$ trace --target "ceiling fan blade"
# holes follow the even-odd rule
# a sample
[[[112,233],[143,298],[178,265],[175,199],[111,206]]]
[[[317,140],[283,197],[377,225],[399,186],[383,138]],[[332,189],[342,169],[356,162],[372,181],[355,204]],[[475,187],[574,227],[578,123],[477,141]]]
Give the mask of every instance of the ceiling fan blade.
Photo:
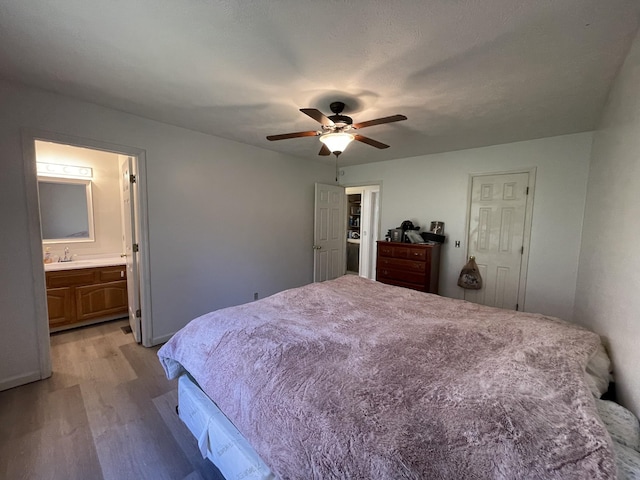
[[[303,137],[314,136],[318,135],[318,131],[305,131],[303,132],[297,132],[284,134],[267,136],[266,139],[272,141],[286,139]]]
[[[304,108],[299,110],[304,113],[313,119],[325,126],[335,126],[334,122],[324,115],[323,113],[316,109],[310,108]]]
[[[328,147],[324,144],[323,144],[320,150],[318,155],[324,156],[328,156],[332,153],[331,152]]]
[[[357,134],[353,136],[355,140],[362,142],[377,148],[379,149],[383,149],[390,148],[388,147],[390,146],[385,144],[364,136]]]
[[[359,123],[353,125],[353,129],[354,128],[358,129],[376,125],[395,122],[405,120],[407,120],[407,117],[403,115],[394,115],[390,116],[376,119]]]

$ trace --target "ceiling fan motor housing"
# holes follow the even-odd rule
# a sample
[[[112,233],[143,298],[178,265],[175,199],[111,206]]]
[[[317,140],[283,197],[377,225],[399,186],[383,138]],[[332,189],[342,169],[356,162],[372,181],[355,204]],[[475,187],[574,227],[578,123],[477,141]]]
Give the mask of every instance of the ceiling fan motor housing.
[[[337,101],[330,104],[330,110],[335,114],[328,117],[335,125],[339,129],[347,127],[353,124],[352,118],[341,114],[344,109],[346,105],[342,102]]]
[[[338,101],[330,103],[330,109],[334,114],[339,115],[344,109],[346,105],[342,102]]]
[[[351,118],[347,116],[341,115],[333,115],[328,117],[337,127],[341,128],[352,125],[353,122]]]

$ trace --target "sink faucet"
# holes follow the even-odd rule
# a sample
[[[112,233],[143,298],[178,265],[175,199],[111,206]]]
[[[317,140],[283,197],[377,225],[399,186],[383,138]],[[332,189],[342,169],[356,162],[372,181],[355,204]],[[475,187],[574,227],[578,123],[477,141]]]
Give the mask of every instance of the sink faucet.
[[[65,247],[64,252],[64,257],[58,261],[63,262],[68,262],[72,261],[72,256],[71,258],[70,252],[68,247]]]

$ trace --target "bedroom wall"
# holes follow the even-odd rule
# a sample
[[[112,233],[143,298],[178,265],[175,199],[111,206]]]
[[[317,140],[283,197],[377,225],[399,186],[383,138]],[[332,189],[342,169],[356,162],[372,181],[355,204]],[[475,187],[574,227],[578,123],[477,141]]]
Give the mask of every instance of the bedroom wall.
[[[599,127],[595,133],[588,185],[580,262],[577,285],[575,321],[584,324],[607,338],[614,367],[618,397],[621,402],[640,416],[640,350],[637,343],[640,337],[640,258],[637,251],[640,238],[640,112],[640,37],[637,37],[611,91]]]
[[[262,297],[280,290],[312,282],[312,258],[314,181],[333,183],[335,166],[300,159],[171,126],[38,90],[0,82],[0,160],[2,167],[0,178],[0,334],[0,390],[32,378],[39,372],[33,278],[21,138],[21,126],[144,149],[147,162],[148,210],[153,338],[160,342],[194,317],[210,310],[252,300],[255,291]]]
[[[118,159],[118,154],[39,141],[36,144],[36,157],[38,162],[55,163],[64,165],[85,166],[93,168],[92,189],[95,241],[91,242],[69,243],[49,243],[44,246],[50,248],[53,255],[64,255],[64,247],[68,246],[72,255],[117,254],[122,253],[122,229]]]
[[[398,227],[403,220],[408,219],[427,230],[432,220],[444,221],[447,240],[443,246],[441,262],[440,294],[453,298],[463,298],[463,290],[456,285],[459,273],[466,260],[465,236],[469,178],[470,173],[498,172],[537,167],[528,275],[524,310],[531,312],[538,312],[570,320],[573,316],[573,306],[578,265],[578,260],[592,133],[583,133],[410,158],[344,168],[345,175],[339,180],[345,185],[381,182],[381,227],[383,236],[389,228]],[[461,240],[461,248],[453,248],[456,240]]]

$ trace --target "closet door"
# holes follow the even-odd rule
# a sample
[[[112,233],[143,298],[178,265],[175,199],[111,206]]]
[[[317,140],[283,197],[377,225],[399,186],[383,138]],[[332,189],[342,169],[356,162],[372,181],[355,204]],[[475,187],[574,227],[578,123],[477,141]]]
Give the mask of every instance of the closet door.
[[[523,273],[523,259],[528,241],[525,228],[527,219],[529,195],[529,173],[513,173],[509,174],[483,175],[473,177],[471,191],[468,256],[474,256],[483,280],[483,287],[479,290],[465,290],[464,295],[465,300],[485,305],[514,310],[523,309],[519,303],[521,279],[526,278],[526,266]]]

